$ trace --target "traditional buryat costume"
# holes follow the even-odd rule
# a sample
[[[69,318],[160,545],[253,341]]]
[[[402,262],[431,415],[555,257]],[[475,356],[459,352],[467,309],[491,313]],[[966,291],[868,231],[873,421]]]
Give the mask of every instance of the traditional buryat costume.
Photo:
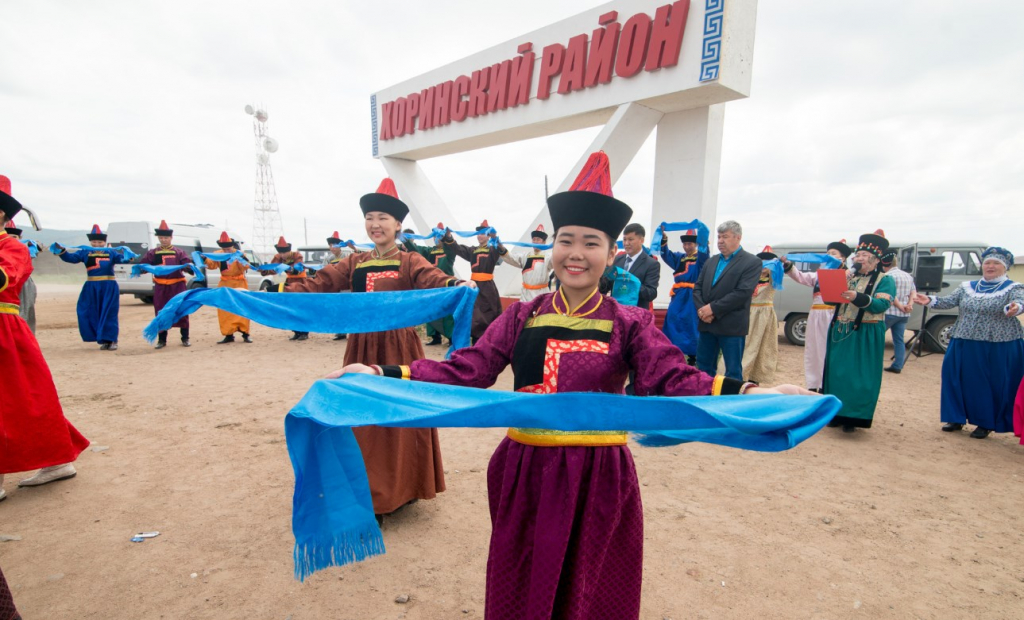
[[[492,531],[487,569],[486,619],[490,620],[536,618],[629,620],[639,618],[643,549],[643,518],[639,485],[625,432],[568,432],[513,427],[494,453],[487,472]],[[477,345],[456,351],[448,361],[419,360],[406,367],[384,366],[383,375],[488,389],[511,363],[516,391],[543,393],[587,391],[622,394],[628,374],[633,370],[636,395],[700,395],[741,392],[744,384],[722,377],[711,377],[686,364],[683,354],[655,326],[649,310],[620,304],[596,291],[577,308],[569,308],[562,290],[514,304],[494,322]],[[560,226],[575,225],[595,228],[616,239],[632,215],[631,208],[611,196],[606,155],[594,154],[580,177],[594,179],[591,169],[604,170],[595,186],[581,186],[578,178],[572,190],[550,196],[548,203],[556,234]],[[603,188],[606,193],[586,190]]]
[[[807,389],[820,392],[823,384],[823,374],[829,327],[835,313],[836,305],[824,301],[821,294],[817,272],[802,272],[791,263],[787,263],[785,271],[789,277],[799,283],[812,288],[812,304],[808,315],[805,333],[804,362],[805,380]],[[835,250],[841,254],[844,261],[853,253],[844,239],[827,245],[827,251]]]
[[[494,271],[502,258],[507,255],[507,251],[503,246],[493,247],[487,243],[474,248],[456,243],[452,234],[448,233],[444,239],[442,246],[447,256],[453,260],[457,255],[471,264],[471,279],[477,284],[478,296],[475,303],[471,335],[474,342],[480,338],[489,326],[502,312],[501,298],[494,282]],[[481,232],[491,228],[485,219],[475,230]]]
[[[520,299],[523,303],[550,292],[551,259],[548,251],[531,248],[515,256],[511,262],[522,269],[522,287]],[[539,240],[540,244],[544,244],[549,237],[540,224],[531,234],[531,241],[535,243]]]
[[[353,429],[365,462],[375,513],[379,515],[390,513],[415,499],[430,499],[446,489],[437,428],[412,429],[366,426]],[[459,280],[432,266],[419,254],[401,251],[397,246],[380,256],[376,250],[347,256],[338,263],[320,270],[316,278],[289,283],[287,292],[337,292],[350,290],[354,293],[436,288],[458,284]],[[350,334],[343,364],[409,364],[424,357],[424,348],[413,327],[383,332]],[[392,181],[386,178],[376,192],[362,197],[359,204],[364,213],[383,211],[401,221],[408,214],[408,208],[398,197]]]
[[[322,268],[339,263],[345,258],[339,249],[338,255],[334,253],[334,249],[341,247],[342,241],[339,236],[338,231],[334,231],[331,237],[328,237],[326,240],[331,249],[325,257],[322,263]],[[346,339],[347,335],[342,333],[338,333],[334,335],[333,340],[337,341]],[[356,248],[352,248],[353,252],[357,252]]]
[[[878,269],[865,275],[855,269],[848,273],[848,289],[856,292],[857,296],[852,302],[838,305],[829,329],[823,388],[824,393],[836,395],[843,402],[843,408],[833,420],[832,425],[853,428],[870,428],[881,387],[886,330],[883,315],[890,305],[895,294],[895,283]],[[861,236],[856,251],[867,251],[880,259],[886,253],[889,244],[880,231]]]
[[[1005,275],[992,281],[980,280],[964,282],[947,297],[930,297],[929,307],[939,309],[959,308],[959,316],[951,334],[952,338],[943,359],[941,393],[941,421],[948,424],[961,425],[965,423],[975,424],[981,429],[1000,433],[1013,431],[1013,412],[1015,395],[1024,375],[1024,329],[1016,315],[1005,316],[1012,303],[1016,303],[1018,311],[1024,308],[1024,284],[1012,281]],[[982,254],[982,260],[997,259],[1009,268],[1013,263],[1013,254],[1003,248],[989,248]]]
[[[441,245],[426,247],[416,244],[411,240],[407,239],[404,243],[404,247],[411,252],[417,253],[424,257],[428,263],[450,276],[454,277],[454,259],[445,252]],[[428,344],[441,344],[441,334],[450,342],[452,337],[454,322],[452,317],[448,316],[439,322],[441,331],[433,324],[437,322],[426,324],[426,333],[431,339]],[[444,231],[444,224],[439,222],[438,229]]]
[[[770,275],[762,272],[753,294],[750,308],[748,333],[746,337],[742,360],[743,376],[746,380],[762,384],[774,383],[778,359],[778,321],[774,306],[774,289]],[[756,256],[764,261],[778,259],[777,255],[767,246]]]
[[[244,290],[248,290],[246,275],[249,267],[244,261],[216,261],[206,258],[205,265],[207,269],[220,269],[220,275],[218,288],[224,287]],[[225,344],[234,342],[236,332],[242,333],[244,343],[251,343],[250,332],[250,319],[218,309],[218,319],[220,331],[223,337],[217,344]],[[226,231],[222,231],[217,243],[223,252],[228,253],[241,250],[239,244],[231,239]]]
[[[38,475],[23,482],[24,487],[74,476],[76,471],[71,463],[90,444],[64,417],[52,376],[34,336],[19,314],[19,292],[32,271],[32,263],[26,246],[0,228],[0,366],[5,374],[0,394],[0,501],[6,497],[2,485],[4,474],[44,468]],[[10,180],[0,175],[0,206],[5,222],[23,208],[10,194]]]
[[[272,263],[293,266],[300,265],[303,260],[302,254],[296,251],[291,251],[291,246],[282,235],[275,247],[277,253],[270,262]],[[305,269],[301,269],[296,272],[294,268],[286,272],[286,279],[285,284],[289,286],[306,281],[307,277]],[[301,332],[295,331],[289,340],[308,340],[308,332]]]
[[[176,295],[186,290],[186,282],[183,269],[174,273],[163,276],[153,275],[154,290],[153,301],[154,311],[157,315],[167,302]],[[190,256],[183,250],[172,245],[151,249],[140,259],[139,263],[160,266],[187,265],[192,263]],[[172,326],[180,329],[181,342],[183,346],[190,347],[189,334],[189,317],[184,317]],[[155,229],[155,237],[173,237],[173,230],[169,228],[165,220],[161,220],[160,226]],[[158,341],[156,348],[166,347],[167,331],[158,333]]]
[[[36,322],[35,305],[37,297],[37,287],[30,275],[25,281],[20,292],[20,302],[19,309],[20,315],[28,325],[31,331],[35,334],[36,328]],[[23,230],[19,228],[18,229],[12,221],[6,224],[6,230],[8,234],[20,240],[23,234]]]
[[[709,257],[709,253],[697,251],[691,254],[669,251],[667,237],[661,246],[660,252],[663,260],[673,271],[673,283],[670,302],[663,324],[663,332],[687,357],[692,366],[694,363],[699,339],[697,310],[693,303],[693,290],[701,270]],[[679,239],[684,243],[697,243],[697,230],[687,230]]]
[[[87,271],[87,280],[83,286],[77,305],[78,324],[82,340],[86,342],[99,342],[101,349],[114,350],[118,339],[119,288],[114,276],[114,265],[127,262],[120,252],[110,249],[82,249],[72,252],[60,246],[58,257],[66,263],[84,263]],[[98,225],[94,225],[91,232],[87,236],[90,241],[106,241],[107,235],[101,231]]]

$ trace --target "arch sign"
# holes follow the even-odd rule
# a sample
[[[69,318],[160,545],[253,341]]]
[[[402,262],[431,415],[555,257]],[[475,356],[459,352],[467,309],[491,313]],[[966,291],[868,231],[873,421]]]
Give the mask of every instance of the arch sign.
[[[421,231],[437,220],[461,227],[417,164],[418,160],[601,125],[603,129],[556,191],[567,189],[592,150],[609,153],[613,184],[657,126],[653,222],[700,219],[713,226],[715,219],[725,102],[749,96],[757,0],[616,0],[377,92],[371,96],[372,151],[393,179]],[[520,237],[525,240],[537,224],[551,225],[544,208]],[[516,274],[505,269],[495,275],[503,291]]]

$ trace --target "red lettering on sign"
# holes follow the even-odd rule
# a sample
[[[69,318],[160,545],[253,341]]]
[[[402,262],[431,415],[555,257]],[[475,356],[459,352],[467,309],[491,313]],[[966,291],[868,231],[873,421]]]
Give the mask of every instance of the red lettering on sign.
[[[408,100],[407,111],[405,119],[405,133],[410,134],[414,133],[416,128],[416,120],[420,110],[420,93],[412,93],[407,98]]]
[[[395,137],[402,137],[405,133],[405,116],[407,109],[407,101],[405,97],[400,97],[396,99],[392,115],[392,132]]]
[[[666,5],[658,8],[655,15],[647,53],[645,70],[649,71],[674,66],[678,63],[690,3],[689,0],[679,0],[671,5]]]
[[[638,13],[629,19],[624,25],[618,48],[615,69],[617,75],[624,78],[631,77],[640,71],[643,67],[651,30],[651,18],[643,13]]]
[[[381,114],[380,133],[379,140],[388,140],[392,138],[391,116],[392,114],[393,102],[389,102],[382,105]]]
[[[448,81],[435,87],[434,99],[432,112],[434,126],[442,126],[450,124],[450,117],[452,81]]]
[[[453,121],[458,122],[464,121],[468,113],[469,103],[465,98],[468,94],[470,87],[470,78],[464,75],[457,78],[454,82],[454,91],[453,95],[451,117]]]
[[[603,26],[607,25],[613,22],[617,21],[618,17],[617,15],[617,11],[613,11],[604,14],[599,17],[599,24]]]
[[[433,118],[433,107],[435,88],[433,86],[420,92],[420,107],[419,130],[425,130],[434,127]]]
[[[517,49],[517,53],[522,54],[528,52],[532,50],[532,42],[525,42],[527,43],[520,44]]]
[[[615,55],[621,29],[621,24],[616,22],[605,28],[594,29],[591,38],[590,52],[587,61],[584,86],[589,87],[610,82],[615,61]]]
[[[516,58],[512,61],[511,72],[507,102],[510,107],[515,107],[519,105],[525,105],[529,103],[529,99],[532,80],[532,73],[536,54],[531,51]]]
[[[469,110],[468,115],[471,117],[487,114],[487,90],[489,86],[490,66],[483,69],[475,71],[472,74],[469,95]]]
[[[499,110],[503,110],[507,108],[507,101],[509,82],[509,73],[511,61],[507,60],[491,66],[491,83],[488,91],[486,112],[489,113]]]
[[[581,34],[570,39],[558,88],[558,94],[565,94],[573,90],[581,90],[584,86],[584,77],[586,61],[586,47],[588,38],[586,34]]]
[[[542,52],[542,57],[538,88],[537,99],[545,100],[550,97],[552,78],[560,72],[563,64],[565,49],[563,45],[556,43],[545,47]]]

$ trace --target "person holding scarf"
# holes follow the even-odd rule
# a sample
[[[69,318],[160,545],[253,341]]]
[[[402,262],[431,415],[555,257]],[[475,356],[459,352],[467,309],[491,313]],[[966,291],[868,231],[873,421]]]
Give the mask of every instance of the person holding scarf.
[[[217,261],[206,258],[205,265],[207,269],[220,269],[218,288],[230,288],[248,290],[246,274],[249,268],[245,261]],[[244,343],[252,343],[250,336],[250,319],[218,309],[218,319],[219,327],[223,337],[217,344],[225,344],[235,342],[235,332],[241,333]],[[217,243],[222,252],[228,253],[240,251],[240,245],[230,237],[226,231],[222,231]]]
[[[33,269],[28,248],[18,240],[10,236],[3,225],[25,208],[11,194],[10,179],[0,175],[0,364],[5,378],[0,388],[0,502],[7,497],[3,484],[5,474],[40,469],[36,474],[19,482],[19,486],[37,486],[73,477],[77,474],[73,463],[90,442],[65,418],[52,377],[35,337],[19,314],[19,293]],[[0,587],[0,611],[3,611],[5,587]],[[35,224],[35,215],[30,213],[30,218]]]
[[[959,308],[959,316],[954,326],[942,365],[941,398],[940,411],[943,431],[954,432],[961,430],[966,423],[977,425],[970,437],[984,439],[992,432],[1002,433],[1013,431],[1014,396],[1024,377],[1024,329],[1017,318],[1024,310],[1024,285],[1010,280],[1005,273],[1014,262],[1013,254],[1002,247],[990,247],[982,253],[982,279],[963,283],[949,295],[942,297],[915,294],[914,302],[938,309]]]
[[[774,382],[778,359],[778,321],[774,306],[774,289],[769,268],[762,268],[760,276],[752,296],[748,331],[745,341],[742,362],[744,379],[760,384],[770,383]],[[774,260],[778,258],[769,245],[756,255],[761,261]]]
[[[448,286],[469,285],[431,265],[417,253],[401,251],[396,240],[409,207],[398,198],[393,181],[389,177],[381,183],[377,192],[365,195],[360,199],[367,234],[375,247],[371,251],[347,256],[342,261],[322,269],[315,278],[291,282],[283,290],[287,292],[337,292],[350,290],[354,293],[438,288]],[[419,499],[431,499],[446,489],[437,428],[414,429],[367,426],[354,429],[366,466],[374,509],[380,522],[383,516]],[[412,327],[384,332],[350,334],[344,358],[345,364],[408,364],[425,356],[423,345]]]
[[[36,324],[35,305],[37,297],[37,287],[30,275],[23,284],[20,294],[20,302],[19,311],[20,315],[28,325],[34,335],[36,331]],[[5,227],[7,234],[20,241],[22,240],[23,230],[17,227],[13,221],[8,221]]]
[[[332,236],[326,239],[329,247],[329,252],[324,258],[322,262],[322,267],[326,267],[340,262],[345,258],[342,254],[342,243],[338,231],[333,231]],[[343,333],[336,333],[331,340],[338,341],[346,339],[347,335]],[[351,241],[347,244],[354,252],[358,252]]]
[[[406,239],[403,244],[408,251],[420,254],[433,266],[450,276],[454,277],[453,258],[448,256],[442,246],[442,238],[438,236],[433,247],[420,246],[410,239]],[[444,335],[450,346],[454,324],[453,317],[449,316],[441,320],[426,324],[426,332],[430,340],[424,344],[434,346],[443,344],[440,336]],[[443,223],[439,222],[437,226],[437,230],[445,230]],[[435,323],[439,323],[440,331],[435,327]]]
[[[516,255],[510,254],[502,259],[511,265],[522,269],[522,285],[520,297],[520,301],[526,302],[550,291],[550,277],[551,271],[549,254],[544,250],[533,248],[527,248]],[[531,234],[531,243],[538,245],[543,245],[547,244],[548,235],[544,230],[543,225],[539,225]]]
[[[599,293],[599,281],[616,256],[616,240],[632,215],[630,207],[612,196],[607,155],[594,152],[570,190],[552,195],[547,201],[554,228],[553,267],[561,283],[559,290],[526,302],[514,302],[473,346],[455,351],[448,361],[419,360],[407,365],[349,365],[328,377],[357,372],[419,381],[488,388],[511,363],[516,391],[535,393],[594,392],[622,394],[629,371],[634,370],[637,396],[667,396],[754,393],[812,394],[795,386],[781,386],[774,390],[722,377],[711,377],[688,365],[682,352],[655,326],[652,314],[644,308],[623,305]],[[492,456],[487,475],[492,530],[487,568],[485,614],[487,620],[537,618],[629,620],[639,618],[644,536],[640,488],[625,431],[562,431],[512,427]]]
[[[158,266],[177,265],[191,265],[191,257],[184,251],[172,245],[173,235],[173,229],[169,228],[165,220],[161,220],[160,224],[154,231],[160,245],[143,255],[138,263]],[[158,314],[167,302],[176,295],[186,290],[185,269],[166,276],[153,276],[154,290],[153,301],[154,313]],[[181,344],[185,347],[191,346],[189,338],[189,317],[184,317],[172,326],[180,329]],[[168,331],[159,332],[157,345],[153,348],[158,349],[166,348]]]
[[[83,342],[97,342],[102,350],[114,351],[118,349],[118,338],[119,288],[114,275],[114,265],[129,262],[119,251],[91,251],[86,248],[71,252],[59,244],[54,244],[62,261],[73,264],[84,263],[86,268],[87,280],[84,284],[77,303],[78,325]],[[95,224],[87,237],[93,248],[105,248],[107,235]]]
[[[824,302],[821,294],[817,272],[803,272],[795,268],[794,264],[787,260],[784,264],[785,273],[793,280],[805,286],[812,287],[812,304],[808,315],[805,333],[804,362],[805,381],[807,389],[822,393],[824,366],[829,327],[837,305]],[[853,252],[844,239],[827,244],[826,252],[843,265]]]
[[[502,313],[501,299],[497,288],[493,281],[495,268],[508,254],[507,249],[500,245],[492,247],[489,240],[496,234],[486,232],[490,227],[486,219],[476,227],[478,246],[474,248],[456,243],[451,232],[447,232],[443,240],[443,248],[447,257],[453,261],[457,255],[471,264],[471,280],[477,283],[478,295],[474,308],[473,326],[471,331],[472,343],[478,341],[491,323]]]
[[[673,284],[670,296],[670,302],[663,325],[663,332],[685,355],[689,364],[695,367],[696,361],[697,344],[699,339],[697,309],[693,302],[693,291],[702,269],[709,257],[708,252],[698,252],[698,231],[691,229],[680,236],[683,252],[673,252],[668,248],[667,237],[663,235],[663,240],[660,251],[664,263],[673,269]]]
[[[287,242],[282,235],[275,247],[277,252],[270,262],[273,264],[285,264],[293,268],[286,272],[285,284],[290,285],[302,282],[306,280],[307,276],[305,269],[296,272],[293,267],[302,263],[303,259],[302,254],[296,251],[291,251],[291,244]],[[293,331],[293,335],[288,339],[292,341],[301,341],[308,340],[308,332]],[[274,272],[263,272],[264,275],[270,275]]]
[[[843,431],[849,433],[861,428],[871,428],[882,380],[886,328],[883,315],[891,305],[895,292],[895,282],[879,270],[881,257],[887,252],[889,243],[881,229],[872,234],[861,235],[854,257],[854,268],[847,273],[848,289],[841,294],[844,302],[836,308],[829,328],[824,372],[823,393],[837,396],[844,406],[829,426],[842,426]]]

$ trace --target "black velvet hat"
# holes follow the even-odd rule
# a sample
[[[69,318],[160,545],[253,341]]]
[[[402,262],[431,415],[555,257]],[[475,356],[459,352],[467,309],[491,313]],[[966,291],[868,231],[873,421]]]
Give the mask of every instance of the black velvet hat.
[[[771,246],[766,246],[761,252],[756,255],[759,258],[763,260],[771,260],[779,258],[772,250]]]
[[[103,241],[107,241],[107,234],[103,233],[98,225],[93,225],[91,232],[87,234],[87,238],[91,241],[97,241],[95,240]]]
[[[16,236],[20,238],[23,234],[23,230],[14,226],[12,222],[8,222],[5,228],[5,230],[9,235]]]
[[[11,194],[11,180],[7,177],[0,174],[0,209],[3,212],[5,221],[11,219],[23,208],[20,202],[15,199]]]
[[[854,251],[846,244],[846,239],[841,239],[840,241],[832,242],[827,245],[826,251],[834,249],[841,253],[844,258],[848,258]]]
[[[218,246],[223,249],[227,249],[232,247],[236,244],[230,237],[226,231],[222,231],[222,232],[217,242]]]
[[[154,231],[156,236],[159,237],[164,236],[168,237],[173,236],[173,230],[169,228],[165,220],[161,220],[160,224]]]
[[[531,232],[531,238],[539,238],[543,241],[547,241],[548,235],[544,230],[543,225],[538,225],[537,229]]]
[[[614,242],[620,235],[634,213],[628,205],[612,196],[610,177],[610,164],[607,156],[603,151],[592,154],[569,190],[551,195],[547,201],[556,236],[561,227],[571,225],[582,226],[596,229],[606,233]]]
[[[292,246],[286,240],[283,236],[280,236],[278,241],[275,245],[275,250],[282,254],[290,251]]]
[[[889,248],[889,242],[884,236],[884,232],[879,228],[875,233],[860,235],[857,251],[866,251],[881,259],[887,252]]]
[[[692,229],[685,231],[685,234],[681,235],[680,238],[681,242],[685,243],[689,242],[696,243],[698,239],[698,235],[696,230]]]
[[[328,237],[326,240],[329,245],[341,245],[341,240],[338,231],[334,231],[332,236]]]
[[[381,183],[376,192],[364,195],[360,199],[360,207],[365,216],[369,212],[377,211],[387,213],[400,222],[409,214],[409,207],[397,197],[397,191],[393,182],[390,178],[385,178]]]

